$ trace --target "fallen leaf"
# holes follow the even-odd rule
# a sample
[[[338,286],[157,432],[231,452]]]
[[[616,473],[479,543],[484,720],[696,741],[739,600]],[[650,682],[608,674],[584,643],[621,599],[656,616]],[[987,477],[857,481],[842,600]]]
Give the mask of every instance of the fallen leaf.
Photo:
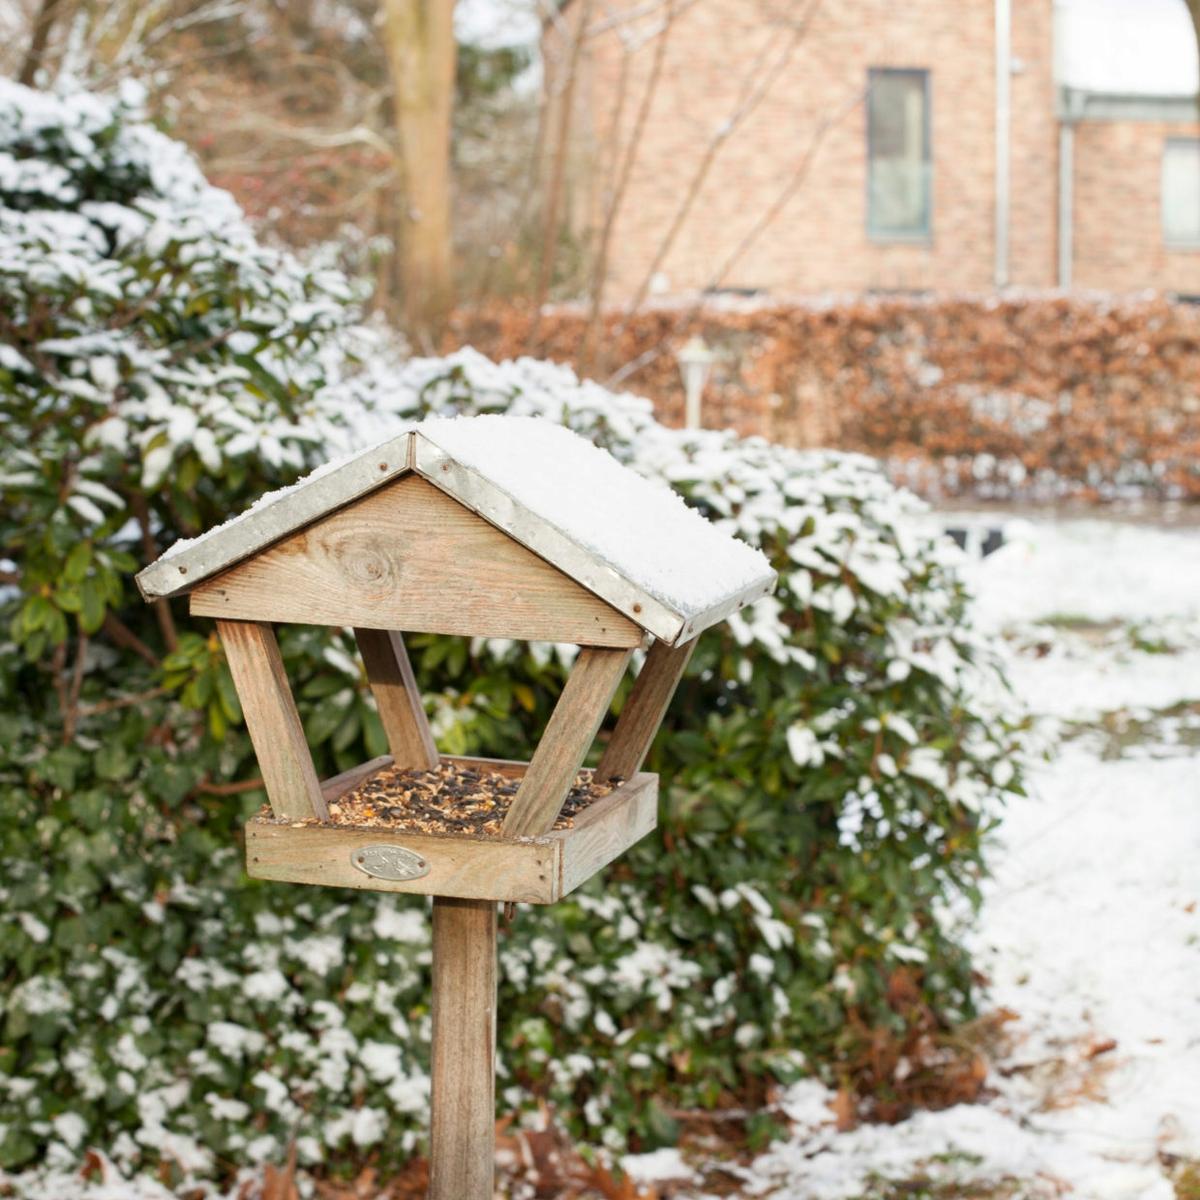
[[[92,1149],[89,1149],[85,1152],[79,1174],[82,1180],[91,1181],[98,1178],[103,1182],[105,1175],[105,1161],[99,1153]]]
[[[294,1139],[289,1145],[285,1166],[281,1169],[269,1164],[264,1168],[261,1200],[301,1200],[295,1183],[296,1163],[296,1147]]]

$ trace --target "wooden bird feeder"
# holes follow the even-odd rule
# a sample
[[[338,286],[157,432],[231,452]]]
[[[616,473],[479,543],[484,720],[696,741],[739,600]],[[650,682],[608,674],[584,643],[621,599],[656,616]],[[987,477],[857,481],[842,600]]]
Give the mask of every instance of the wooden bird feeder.
[[[247,871],[255,878],[433,896],[433,1020],[430,1196],[437,1200],[491,1200],[493,1189],[497,902],[553,904],[656,827],[657,777],[639,770],[701,631],[771,591],[776,577],[762,555],[708,523],[665,488],[652,484],[561,426],[532,418],[482,417],[427,421],[259,501],[249,511],[194,540],[179,543],[137,577],[146,600],[189,594],[191,614],[215,618],[272,809],[246,825]],[[439,757],[400,631],[574,643],[580,651],[544,735],[527,763]],[[353,627],[391,753],[322,782],[318,780],[272,629],[277,622]],[[509,805],[498,835],[424,823],[354,824],[339,819],[339,809],[397,772],[446,772],[461,780],[508,780]],[[579,773],[634,650],[649,645],[646,660],[594,772]],[[601,796],[560,822],[564,801],[576,784]]]

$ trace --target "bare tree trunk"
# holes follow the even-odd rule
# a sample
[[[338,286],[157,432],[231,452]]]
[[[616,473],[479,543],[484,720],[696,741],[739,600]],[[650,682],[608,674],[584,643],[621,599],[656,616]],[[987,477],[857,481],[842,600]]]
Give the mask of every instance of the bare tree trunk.
[[[410,334],[426,349],[434,348],[453,303],[450,141],[456,65],[456,47],[453,30],[454,0],[384,0],[384,41],[393,87],[398,153],[401,166],[404,210],[403,234],[397,247],[402,304]]]
[[[313,0],[288,0],[285,8],[288,27],[294,42],[308,50],[312,45],[314,29],[313,14]]]
[[[1192,23],[1197,46],[1198,55],[1200,55],[1200,0],[1185,0]],[[1200,92],[1197,93],[1197,102],[1198,114],[1200,114]]]
[[[559,96],[558,126],[547,193],[543,234],[543,242],[535,291],[535,309],[540,310],[547,298],[556,255],[566,162],[570,146],[575,90],[582,50],[593,5],[591,0],[584,0],[579,6],[577,22],[566,66],[566,77]],[[534,326],[536,330],[537,319],[535,315]]]
[[[1200,56],[1200,0],[1184,0],[1190,16],[1193,28],[1198,56]],[[1200,90],[1196,95],[1197,117],[1200,120]]]
[[[529,155],[529,163],[515,208],[516,218],[508,235],[499,239],[507,245],[520,242],[524,231],[532,227],[530,213],[537,210],[533,202],[539,188],[547,134],[546,128],[548,113],[544,92],[538,107],[535,130]],[[502,253],[490,254],[480,276],[474,299],[476,307],[491,295],[494,276],[502,260]]]
[[[675,0],[667,0],[666,13],[661,31],[657,35],[654,57],[623,158],[614,152],[614,178],[598,243],[594,252],[588,319],[579,354],[578,368],[581,374],[590,374],[596,364],[594,360],[609,264],[609,254],[615,223],[636,161],[651,108],[656,95],[675,14]],[[620,110],[614,117],[614,125],[620,126]],[[619,128],[614,131],[614,140],[619,142]]]
[[[34,22],[30,44],[20,70],[18,82],[26,86],[33,86],[38,71],[43,65],[50,35],[61,8],[63,0],[41,0]]]

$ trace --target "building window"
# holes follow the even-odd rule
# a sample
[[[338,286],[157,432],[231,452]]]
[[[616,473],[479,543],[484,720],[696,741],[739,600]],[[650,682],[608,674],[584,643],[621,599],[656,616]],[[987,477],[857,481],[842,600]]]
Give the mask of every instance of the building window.
[[[867,224],[869,236],[881,239],[927,239],[931,234],[931,170],[929,78],[928,70],[898,69],[871,69],[868,73],[867,113],[868,123],[868,209]]]
[[[1164,240],[1168,246],[1200,248],[1200,139],[1169,138],[1165,141],[1162,172],[1162,216]]]

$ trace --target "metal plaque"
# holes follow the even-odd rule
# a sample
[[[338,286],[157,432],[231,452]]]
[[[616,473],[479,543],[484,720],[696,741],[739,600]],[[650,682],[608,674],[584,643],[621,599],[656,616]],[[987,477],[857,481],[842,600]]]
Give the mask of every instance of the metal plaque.
[[[398,882],[415,880],[429,874],[431,864],[420,855],[402,846],[391,844],[373,844],[354,850],[350,856],[351,865],[368,875],[379,879]]]

